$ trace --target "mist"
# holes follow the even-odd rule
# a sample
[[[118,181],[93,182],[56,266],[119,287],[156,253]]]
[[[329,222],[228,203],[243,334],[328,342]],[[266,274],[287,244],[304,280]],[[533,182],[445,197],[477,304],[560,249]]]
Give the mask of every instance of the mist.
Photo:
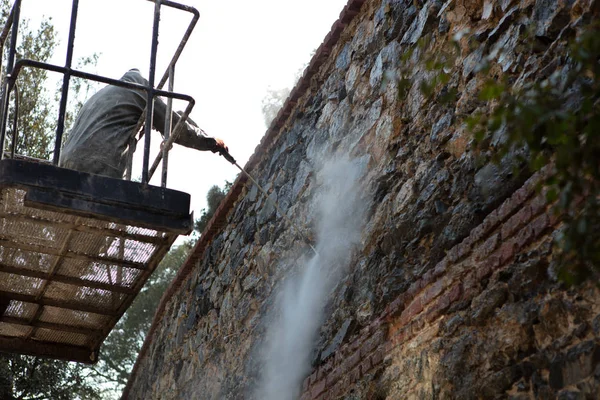
[[[326,163],[317,174],[318,191],[313,201],[318,211],[317,242],[315,246],[318,254],[290,270],[278,295],[273,317],[266,319],[274,322],[268,329],[267,344],[265,352],[265,367],[256,397],[268,400],[291,400],[299,397],[302,381],[309,372],[312,353],[319,326],[323,323],[323,311],[330,293],[346,269],[351,258],[353,249],[360,241],[365,206],[361,202],[358,182],[360,178],[361,169],[358,163],[345,159],[338,159]]]

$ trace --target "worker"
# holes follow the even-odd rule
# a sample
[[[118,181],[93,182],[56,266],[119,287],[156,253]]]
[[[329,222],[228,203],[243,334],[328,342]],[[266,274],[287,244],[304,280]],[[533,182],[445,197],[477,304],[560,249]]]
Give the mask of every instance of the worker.
[[[147,103],[147,91],[108,85],[92,96],[82,107],[65,142],[59,164],[62,167],[105,176],[122,179],[128,163],[129,151],[135,151],[135,129]],[[221,139],[209,137],[195,123],[186,121],[175,142],[186,147],[198,150],[208,150],[227,154],[228,148]],[[166,113],[166,104],[156,96],[154,103],[153,127],[164,135]],[[150,83],[136,69],[130,69],[120,80],[146,86]],[[180,120],[179,113],[172,113],[172,126]]]

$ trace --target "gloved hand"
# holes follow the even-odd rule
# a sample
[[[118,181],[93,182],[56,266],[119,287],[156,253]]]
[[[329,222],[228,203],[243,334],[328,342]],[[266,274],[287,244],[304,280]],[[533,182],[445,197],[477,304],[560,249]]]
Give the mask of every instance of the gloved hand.
[[[222,156],[228,161],[233,164],[235,164],[236,160],[230,155],[228,151],[228,147],[225,144],[222,139],[216,138],[215,137],[215,141],[216,143],[214,149],[211,151],[216,152],[217,152]]]
[[[228,152],[228,148],[225,144],[223,140],[219,138],[215,138],[215,140],[216,144],[214,149],[211,151],[220,153],[223,151]]]

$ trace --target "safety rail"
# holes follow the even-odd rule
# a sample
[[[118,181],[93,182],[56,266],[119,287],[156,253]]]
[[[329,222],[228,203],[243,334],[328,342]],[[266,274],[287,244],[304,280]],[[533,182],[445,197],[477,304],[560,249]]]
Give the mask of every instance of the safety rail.
[[[98,359],[101,344],[135,298],[179,234],[189,234],[193,225],[189,194],[166,188],[168,161],[168,152],[195,104],[191,96],[174,92],[175,66],[199,18],[199,12],[191,7],[165,0],[146,0],[155,3],[150,65],[148,85],[140,85],[77,70],[71,67],[79,0],[73,0],[66,61],[64,66],[28,59],[15,59],[22,0],[15,0],[5,26],[0,34],[0,54],[4,55],[6,41],[11,38],[4,75],[0,64],[1,87],[0,96],[0,350],[94,364]],[[64,131],[70,78],[77,78],[147,92],[147,106],[131,136],[127,179],[116,179],[58,167]],[[26,68],[35,68],[62,74],[63,78],[52,160],[37,160],[15,152],[18,135],[18,76]],[[193,17],[163,76],[155,88],[155,82],[160,12],[162,5],[192,13]],[[158,95],[167,98],[167,114],[163,146],[150,168],[150,141],[155,99]],[[132,154],[136,141],[144,137],[144,154],[141,183],[131,181]],[[171,118],[173,99],[187,102],[187,106],[173,128]],[[14,101],[11,148],[6,151],[8,114],[12,97]],[[162,160],[161,188],[148,183]],[[162,90],[168,80],[168,90]]]
[[[2,55],[6,40],[10,37],[10,47],[0,94],[0,157],[5,158],[4,148],[5,144],[8,113],[11,94],[16,87],[16,82],[19,74],[24,67],[38,68],[63,74],[63,79],[52,164],[58,165],[64,133],[69,84],[71,77],[75,77],[122,87],[146,91],[149,106],[141,117],[136,130],[132,134],[132,140],[135,140],[135,134],[144,127],[138,139],[144,138],[144,147],[142,173],[142,183],[148,184],[161,160],[163,169],[160,186],[166,187],[168,163],[168,152],[171,146],[165,145],[154,161],[153,167],[149,168],[152,123],[154,100],[157,96],[167,97],[167,116],[172,113],[172,99],[187,101],[187,106],[173,128],[168,117],[163,141],[171,143],[177,138],[195,104],[194,99],[190,96],[173,92],[173,83],[175,76],[175,66],[200,16],[195,8],[167,0],[145,0],[155,3],[148,86],[139,85],[76,70],[71,67],[72,61],[79,0],[73,0],[65,66],[59,66],[43,62],[27,59],[15,61],[21,5],[23,0],[15,0],[5,26],[0,35],[0,53]],[[160,12],[162,5],[194,14],[164,74],[155,88]],[[15,115],[12,132],[12,146],[15,146],[18,132]],[[161,90],[167,81],[170,81],[169,91]],[[131,156],[127,179],[131,179]],[[11,151],[12,158],[15,152]]]

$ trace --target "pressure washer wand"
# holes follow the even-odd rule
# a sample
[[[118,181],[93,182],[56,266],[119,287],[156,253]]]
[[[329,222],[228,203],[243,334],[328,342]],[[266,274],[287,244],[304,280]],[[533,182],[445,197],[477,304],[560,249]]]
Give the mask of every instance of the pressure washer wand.
[[[265,196],[269,200],[270,200],[276,209],[283,218],[297,231],[300,236],[310,247],[314,253],[318,256],[318,254],[315,248],[312,244],[299,228],[280,208],[276,201],[274,201],[258,182],[243,168],[239,165],[236,161],[226,150],[220,149],[219,154],[221,155],[228,161],[235,166],[250,179]]]

